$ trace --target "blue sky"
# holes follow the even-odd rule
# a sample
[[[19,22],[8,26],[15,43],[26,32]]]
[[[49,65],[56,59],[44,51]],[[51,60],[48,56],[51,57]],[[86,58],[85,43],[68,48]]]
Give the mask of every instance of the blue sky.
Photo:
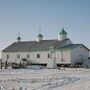
[[[44,37],[44,39],[57,39],[57,36],[60,31],[61,31],[62,27],[67,31],[68,35],[68,36],[73,42],[74,43],[81,43],[85,44],[89,49],[90,47],[90,0],[0,0],[0,51],[12,43],[15,42],[19,31],[23,42],[24,41],[36,40],[36,37],[39,32],[39,27],[41,27],[41,31]]]

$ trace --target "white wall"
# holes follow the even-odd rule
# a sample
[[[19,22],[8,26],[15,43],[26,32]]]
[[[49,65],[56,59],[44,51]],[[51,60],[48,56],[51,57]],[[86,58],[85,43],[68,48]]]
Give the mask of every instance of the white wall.
[[[31,55],[29,56],[31,57],[27,59],[31,61],[34,63],[49,63],[52,59],[53,58],[48,58],[48,54],[50,54],[50,51],[34,51],[32,52],[23,52],[9,53],[2,53],[2,57],[3,61],[5,61],[7,57],[7,54],[9,54],[10,58],[7,60],[10,62],[21,62],[19,61],[23,58],[27,58],[27,54]],[[56,63],[70,63],[71,59],[71,53],[68,49],[67,51],[63,51],[63,61],[61,61],[61,51],[55,51]],[[19,54],[20,55],[20,59],[17,59],[17,55]],[[40,54],[40,58],[37,58],[37,54]]]
[[[57,63],[71,63],[71,51],[70,50],[62,51],[62,56],[61,56],[61,51],[58,51],[56,52],[56,61]],[[63,59],[63,61],[61,61],[61,57]],[[62,57],[62,56],[64,56]]]
[[[72,63],[75,63],[78,59],[79,61],[80,56],[82,55],[83,56],[83,60],[87,60],[89,55],[89,51],[84,48],[83,46],[80,46],[74,49],[72,49],[71,57],[72,61]]]
[[[35,52],[31,52],[31,60],[36,63],[46,63],[50,60],[52,59],[50,58],[48,58],[48,54],[51,52],[47,51],[35,51],[37,52],[33,51]],[[37,54],[40,54],[40,58],[37,58]]]
[[[51,52],[47,51],[43,52],[44,51],[37,51],[39,52],[35,51],[37,52],[33,51],[35,52],[21,52],[9,53],[2,53],[2,57],[3,61],[5,61],[7,56],[7,54],[9,54],[10,58],[7,60],[10,62],[21,62],[19,61],[23,58],[27,58],[27,54],[31,55],[29,56],[31,57],[27,59],[31,61],[34,63],[44,63],[49,62],[47,61],[51,59],[47,57],[49,56],[47,55]],[[20,59],[17,59],[17,55],[19,54],[20,55]],[[40,54],[40,58],[37,58],[37,54]]]

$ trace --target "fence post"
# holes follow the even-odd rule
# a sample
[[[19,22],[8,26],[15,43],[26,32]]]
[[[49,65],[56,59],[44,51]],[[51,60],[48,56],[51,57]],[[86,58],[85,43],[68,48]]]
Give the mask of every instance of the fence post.
[[[7,61],[5,61],[5,69],[7,69]]]

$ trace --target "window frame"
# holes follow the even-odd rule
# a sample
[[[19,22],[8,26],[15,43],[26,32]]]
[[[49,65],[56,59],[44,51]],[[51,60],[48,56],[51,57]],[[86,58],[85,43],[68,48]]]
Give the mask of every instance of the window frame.
[[[30,54],[27,54],[26,57],[29,58],[30,58]]]
[[[48,58],[52,58],[51,55],[52,54],[48,54],[47,58],[48,56]]]
[[[37,58],[39,59],[40,58],[40,54],[37,54]]]

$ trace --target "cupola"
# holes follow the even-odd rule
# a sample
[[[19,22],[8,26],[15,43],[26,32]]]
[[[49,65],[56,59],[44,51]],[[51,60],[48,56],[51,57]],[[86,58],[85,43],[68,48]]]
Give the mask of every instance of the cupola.
[[[20,32],[19,34],[18,32],[17,42],[21,42]]]
[[[61,40],[59,41],[66,39],[67,37],[67,33],[64,29],[63,27],[61,31],[58,35],[58,40]]]
[[[39,33],[37,36],[37,40],[38,42],[43,40],[43,35]]]
[[[39,34],[38,34],[36,39],[37,41],[38,42],[43,40],[43,35],[41,33],[41,27],[39,27]]]

